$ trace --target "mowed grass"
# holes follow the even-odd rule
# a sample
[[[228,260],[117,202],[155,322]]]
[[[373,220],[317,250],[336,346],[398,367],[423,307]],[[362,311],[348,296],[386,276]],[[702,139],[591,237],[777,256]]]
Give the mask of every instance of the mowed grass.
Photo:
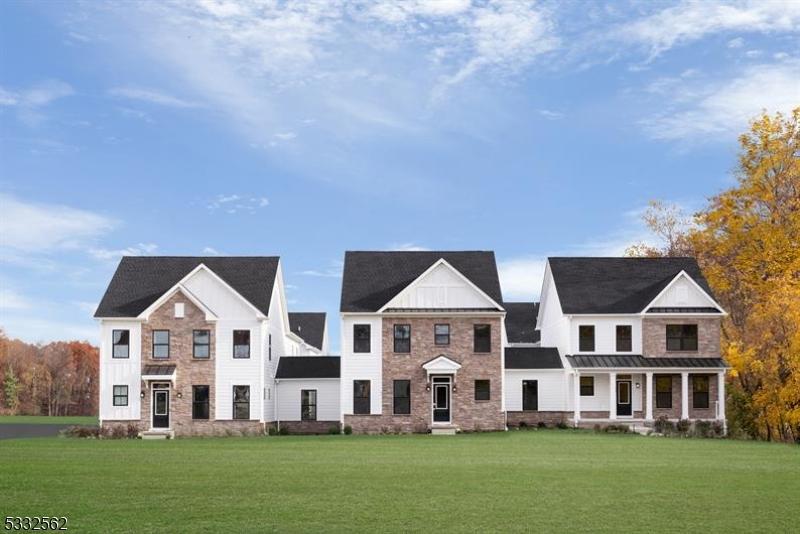
[[[190,439],[159,441],[48,438],[0,441],[0,514],[18,516],[68,516],[70,530],[104,532],[209,531],[396,531],[400,530],[614,532],[796,532],[800,521],[800,447],[765,443],[595,434],[575,431],[534,430],[452,436],[341,436]]]
[[[0,416],[0,424],[53,424],[76,425],[98,425],[98,418],[94,416],[27,416],[19,415],[17,416]]]

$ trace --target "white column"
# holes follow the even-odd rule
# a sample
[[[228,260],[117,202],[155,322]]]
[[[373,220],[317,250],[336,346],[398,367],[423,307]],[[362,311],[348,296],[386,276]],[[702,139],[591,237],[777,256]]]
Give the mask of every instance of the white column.
[[[646,400],[645,408],[646,406],[645,417],[646,420],[653,420],[653,373],[648,371],[646,374],[645,391]]]
[[[717,419],[725,421],[726,417],[726,410],[725,377],[725,372],[723,371],[718,374],[718,400]]]
[[[580,376],[578,372],[575,372],[574,377],[574,400],[573,404],[574,414],[574,423],[576,427],[580,419]]]
[[[609,419],[617,419],[616,404],[617,399],[616,390],[616,372],[609,372]]]
[[[688,419],[689,417],[688,385],[688,372],[681,372],[681,419]]]

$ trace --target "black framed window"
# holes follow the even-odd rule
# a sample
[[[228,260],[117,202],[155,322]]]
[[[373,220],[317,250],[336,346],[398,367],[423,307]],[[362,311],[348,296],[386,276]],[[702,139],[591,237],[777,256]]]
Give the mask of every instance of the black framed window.
[[[595,349],[595,325],[579,325],[579,352],[593,352]]]
[[[474,352],[479,353],[486,353],[491,351],[491,325],[485,324],[474,325]]]
[[[580,376],[580,396],[594,396],[595,382],[593,376]]]
[[[235,385],[233,388],[233,419],[250,419],[250,386],[240,385]]]
[[[353,383],[353,414],[370,414],[370,380],[355,380]]]
[[[655,381],[656,383],[655,387],[656,393],[656,408],[672,408],[672,376],[657,376]]]
[[[538,380],[522,380],[522,397],[523,411],[538,411]]]
[[[301,420],[306,421],[317,421],[317,390],[301,390]]]
[[[193,330],[193,358],[206,359],[210,357],[210,330]]]
[[[667,351],[696,351],[698,348],[698,328],[697,324],[680,324],[676,325],[666,325]]]
[[[410,380],[393,380],[393,413],[399,415],[406,415],[410,414]]]
[[[233,358],[242,359],[250,358],[250,330],[233,330]]]
[[[272,335],[270,334],[268,334],[268,360],[271,361],[272,357]]]
[[[197,385],[192,387],[192,419],[209,419],[209,385]]]
[[[112,330],[112,358],[129,358],[129,344],[130,334],[129,330]]]
[[[407,324],[394,324],[394,353],[411,353],[411,326]]]
[[[693,400],[692,403],[694,409],[705,409],[709,408],[709,377],[706,375],[692,375]]]
[[[450,344],[450,324],[434,324],[434,339],[435,345],[441,346],[445,346]]]
[[[490,391],[490,380],[485,380],[475,380],[474,385],[474,399],[477,401],[486,401],[490,400],[491,396]]]
[[[153,330],[152,335],[152,354],[154,359],[167,359],[170,355],[170,334],[169,330]]]
[[[616,325],[616,352],[628,352],[632,351],[632,325]]]
[[[367,353],[371,352],[371,324],[355,324],[353,327],[353,353]]]
[[[113,406],[128,406],[128,385],[113,385]]]

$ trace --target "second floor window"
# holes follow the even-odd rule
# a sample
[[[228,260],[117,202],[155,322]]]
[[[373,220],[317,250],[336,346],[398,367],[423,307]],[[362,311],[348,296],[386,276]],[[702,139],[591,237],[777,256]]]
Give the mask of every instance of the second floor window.
[[[411,326],[407,324],[398,324],[394,326],[394,353],[411,353]]]
[[[193,330],[193,358],[206,359],[210,357],[210,330]]]
[[[479,353],[487,353],[491,351],[491,325],[485,324],[474,325],[474,352]]]
[[[692,403],[694,409],[705,409],[709,408],[709,377],[704,375],[696,375],[692,377],[693,400]]]
[[[250,358],[250,330],[233,330],[233,357],[239,359],[245,359]]]
[[[353,414],[370,414],[370,380],[355,380],[353,383]]]
[[[593,352],[595,349],[595,329],[594,325],[579,325],[579,352]]]
[[[367,353],[371,352],[371,324],[355,324],[353,327],[353,353]]]
[[[129,354],[130,334],[129,330],[113,330],[112,335],[112,358],[129,358]]]
[[[632,325],[616,325],[616,352],[628,352],[632,351]]]
[[[301,421],[317,421],[317,390],[301,390]]]
[[[655,388],[656,392],[656,408],[672,408],[672,376],[658,376],[656,379],[656,384]]]
[[[249,411],[250,405],[250,386],[236,385],[233,388],[233,419],[249,419],[250,415]]]
[[[170,334],[169,330],[153,330],[153,347],[152,354],[154,359],[167,359],[170,355]]]
[[[698,326],[695,324],[680,324],[676,325],[666,325],[666,343],[667,351],[696,351],[698,348]]]
[[[434,339],[435,345],[441,346],[445,346],[450,344],[450,324],[434,324]]]

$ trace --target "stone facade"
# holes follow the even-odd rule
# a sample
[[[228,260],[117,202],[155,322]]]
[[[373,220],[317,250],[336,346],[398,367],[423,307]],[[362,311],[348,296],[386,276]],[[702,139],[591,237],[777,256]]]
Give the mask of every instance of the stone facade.
[[[497,316],[475,317],[459,317],[455,316],[423,317],[410,315],[403,317],[384,317],[382,324],[382,415],[345,415],[345,424],[351,426],[355,432],[427,432],[432,426],[432,392],[426,389],[428,384],[427,374],[422,365],[438,356],[443,355],[463,366],[455,375],[451,395],[451,425],[463,431],[501,430],[505,428],[505,417],[502,411],[502,370],[501,321]],[[411,413],[407,415],[393,415],[393,380],[410,380],[411,396]],[[411,324],[411,353],[394,353],[394,324]],[[479,324],[489,324],[491,328],[491,351],[487,353],[475,353],[473,326]],[[450,324],[450,344],[446,346],[434,345],[434,324]],[[477,402],[474,398],[474,380],[490,380],[490,400]]]
[[[329,434],[332,428],[336,428],[338,433],[340,430],[340,421],[281,421],[280,424],[281,429],[286,429],[291,434]]]
[[[642,330],[643,356],[648,357],[709,357],[720,358],[720,352],[721,318],[715,317],[700,317],[692,318],[670,317],[654,317],[646,316],[642,322]],[[666,344],[666,328],[667,324],[698,324],[698,351],[667,351]]]

